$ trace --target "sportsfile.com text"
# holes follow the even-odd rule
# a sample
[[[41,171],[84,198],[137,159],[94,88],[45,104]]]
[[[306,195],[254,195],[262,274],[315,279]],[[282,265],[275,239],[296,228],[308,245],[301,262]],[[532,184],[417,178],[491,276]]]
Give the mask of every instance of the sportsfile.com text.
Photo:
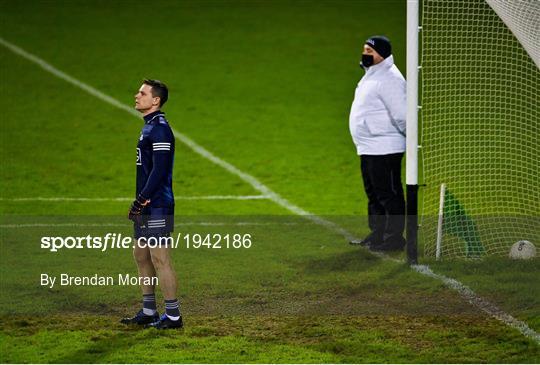
[[[90,235],[82,236],[43,236],[40,241],[41,243],[41,248],[53,252],[57,252],[62,249],[95,249],[103,252],[109,249],[124,249],[133,248],[137,245],[142,248],[147,247],[151,248],[162,247],[178,248],[181,247],[197,249],[200,248],[223,249],[249,249],[252,245],[252,235],[248,233],[244,234],[235,233],[231,234],[212,233],[206,234],[198,234],[200,233],[188,234],[179,233],[174,237],[152,237],[140,239],[135,239],[130,236],[126,236],[119,233],[108,233],[103,236],[94,236]]]

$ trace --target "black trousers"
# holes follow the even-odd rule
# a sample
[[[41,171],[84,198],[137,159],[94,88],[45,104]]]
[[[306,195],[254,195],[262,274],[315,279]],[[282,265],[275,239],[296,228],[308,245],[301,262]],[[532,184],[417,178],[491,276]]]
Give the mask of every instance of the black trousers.
[[[366,194],[368,198],[368,206],[369,226],[372,233],[367,237],[376,245],[380,245],[398,247],[402,247],[406,244],[403,235],[405,223],[405,203],[401,179],[401,163],[404,153],[395,153],[397,154],[379,155],[362,155],[360,158],[362,175]]]

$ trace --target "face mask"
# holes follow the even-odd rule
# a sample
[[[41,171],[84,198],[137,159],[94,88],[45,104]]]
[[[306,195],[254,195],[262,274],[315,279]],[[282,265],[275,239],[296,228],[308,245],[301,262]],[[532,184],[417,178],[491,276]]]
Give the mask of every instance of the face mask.
[[[364,54],[363,53],[362,58],[360,65],[365,68],[367,68],[373,65],[374,61],[374,59],[372,55]]]

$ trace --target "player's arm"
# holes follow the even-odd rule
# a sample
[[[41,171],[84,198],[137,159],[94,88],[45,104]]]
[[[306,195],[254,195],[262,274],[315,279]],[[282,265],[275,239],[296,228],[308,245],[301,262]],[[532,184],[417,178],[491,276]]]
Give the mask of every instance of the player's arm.
[[[149,136],[152,144],[152,169],[145,185],[139,194],[137,198],[132,204],[129,214],[129,219],[136,221],[141,214],[144,207],[150,203],[150,199],[153,195],[167,174],[167,169],[172,158],[172,139],[163,126],[156,125]]]
[[[139,195],[142,198],[148,200],[155,192],[160,185],[167,174],[169,165],[172,158],[172,150],[173,142],[170,134],[164,126],[156,125],[153,129],[150,135],[150,140],[152,144],[152,169],[150,173],[146,184]]]
[[[157,125],[153,129],[149,137],[152,144],[152,169],[145,185],[139,194],[136,200],[132,203],[128,217],[137,223],[144,207],[150,203],[150,199],[153,195],[167,174],[169,164],[172,157],[172,138],[162,126]]]

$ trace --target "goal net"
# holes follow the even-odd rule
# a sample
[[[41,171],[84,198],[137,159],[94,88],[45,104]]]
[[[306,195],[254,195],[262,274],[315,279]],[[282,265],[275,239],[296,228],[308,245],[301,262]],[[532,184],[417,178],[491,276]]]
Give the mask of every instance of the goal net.
[[[423,192],[422,218],[419,232],[426,256],[436,255],[436,240],[440,237],[442,257],[476,257],[486,255],[507,255],[512,244],[519,240],[528,240],[540,247],[540,184],[539,177],[540,155],[539,143],[540,79],[540,0],[424,0],[422,4],[421,37],[421,143]],[[439,210],[443,218],[438,220]],[[441,194],[443,183],[446,190]]]

